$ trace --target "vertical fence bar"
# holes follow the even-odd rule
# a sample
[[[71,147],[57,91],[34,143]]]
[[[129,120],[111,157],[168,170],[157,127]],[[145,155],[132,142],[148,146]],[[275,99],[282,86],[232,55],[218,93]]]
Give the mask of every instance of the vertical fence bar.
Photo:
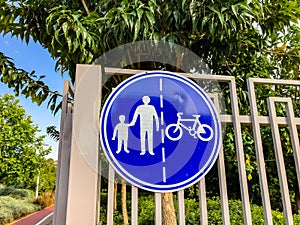
[[[219,155],[217,160],[218,174],[219,184],[220,194],[222,213],[222,220],[224,225],[230,225],[229,207],[228,202],[227,186],[226,175],[225,165],[223,147],[223,143],[220,148]],[[219,112],[220,114],[220,106],[218,94],[209,94],[210,97],[214,103],[215,106],[218,113]]]
[[[71,112],[72,106],[68,107],[69,112],[66,113],[65,118],[62,139],[62,149],[61,156],[60,161],[61,159],[60,176],[58,177],[59,181],[59,187],[56,193],[57,193],[59,198],[56,203],[56,205],[55,224],[59,225],[60,224],[65,223],[66,219],[67,200],[68,186],[69,169],[70,161],[71,140],[72,126],[72,116]]]
[[[287,100],[287,115],[289,127],[290,135],[293,151],[295,164],[297,176],[299,192],[300,192],[300,155],[299,157],[300,152],[300,148],[298,135],[296,123],[295,118],[292,101],[291,100],[289,97]]]
[[[114,186],[115,172],[112,166],[109,163],[108,180],[108,191],[107,208],[107,224],[111,224],[112,225],[113,223],[114,204]]]
[[[285,218],[285,223],[288,224],[293,224],[293,219],[289,194],[288,184],[285,167],[284,158],[282,151],[282,148],[280,135],[278,125],[278,123],[276,119],[276,115],[275,102],[280,101],[280,99],[276,98],[268,98],[268,105],[269,113],[271,124],[272,133],[274,148],[276,160],[278,175],[280,183],[281,194],[282,198],[283,205]]]
[[[161,193],[154,193],[155,199],[155,225],[162,225],[162,198]]]
[[[53,225],[64,224],[66,221],[67,198],[69,174],[70,154],[71,144],[72,122],[72,106],[68,106],[68,96],[70,85],[69,81],[64,81],[62,105],[60,124],[60,135],[58,157],[58,165],[56,183],[56,189],[55,191],[56,195],[54,212]]]
[[[207,207],[206,196],[206,190],[205,181],[205,177],[198,182],[199,186],[199,195],[200,213],[200,219],[201,225],[207,225],[208,223]]]
[[[235,142],[237,150],[238,166],[239,176],[241,195],[243,204],[244,220],[244,224],[247,225],[252,225],[252,220],[250,206],[248,189],[247,178],[245,168],[245,162],[243,145],[242,140],[242,135],[240,118],[239,113],[238,101],[237,97],[236,84],[234,79],[233,78],[229,84],[230,89],[230,93],[231,103],[232,109],[233,123],[235,135]]]
[[[184,225],[185,223],[185,212],[184,195],[184,190],[181,190],[177,192],[178,204],[178,224],[180,225]]]
[[[101,223],[101,217],[100,219],[101,212],[100,214],[101,210],[101,185],[102,169],[102,160],[100,156],[99,158],[99,164],[98,169],[99,167],[98,174],[98,191],[97,189],[98,196],[96,208],[98,214],[97,215],[97,225]]]
[[[256,96],[254,86],[254,80],[250,78],[247,81],[249,99],[251,111],[251,116],[253,131],[255,145],[257,162],[258,166],[259,176],[260,187],[264,212],[264,216],[265,222],[266,225],[272,225],[273,223],[272,218],[272,214],[270,201],[268,185],[265,166],[265,162],[263,152],[262,141],[261,136],[260,125],[258,119],[258,113],[257,109]]]
[[[223,144],[220,150],[219,157],[217,161],[218,171],[219,185],[221,202],[222,212],[222,216],[223,224],[226,225],[230,225],[229,207],[228,202],[227,187],[226,176],[224,159]]]
[[[138,188],[132,185],[131,188],[131,224],[134,225],[138,225]]]

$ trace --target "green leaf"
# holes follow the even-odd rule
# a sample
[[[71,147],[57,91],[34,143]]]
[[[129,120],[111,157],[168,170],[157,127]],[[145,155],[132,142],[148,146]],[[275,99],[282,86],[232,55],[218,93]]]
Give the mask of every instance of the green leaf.
[[[128,17],[125,13],[121,13],[123,14],[121,15],[123,18],[127,26],[130,27]]]
[[[152,27],[155,23],[155,19],[152,13],[148,11],[144,12],[146,13],[146,16],[149,21]]]
[[[237,16],[238,18],[238,6],[236,5],[232,5],[231,8],[236,18]]]

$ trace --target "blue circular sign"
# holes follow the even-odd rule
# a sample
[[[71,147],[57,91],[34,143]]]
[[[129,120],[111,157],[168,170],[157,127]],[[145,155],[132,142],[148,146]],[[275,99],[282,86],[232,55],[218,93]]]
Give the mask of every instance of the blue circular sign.
[[[211,100],[200,87],[190,80],[180,75],[171,72],[155,71],[134,75],[117,86],[108,98],[103,107],[100,120],[100,140],[104,151],[109,161],[116,171],[126,180],[134,185],[150,191],[161,192],[177,191],[185,188],[200,180],[212,167],[218,155],[221,144],[221,127],[216,110]]]

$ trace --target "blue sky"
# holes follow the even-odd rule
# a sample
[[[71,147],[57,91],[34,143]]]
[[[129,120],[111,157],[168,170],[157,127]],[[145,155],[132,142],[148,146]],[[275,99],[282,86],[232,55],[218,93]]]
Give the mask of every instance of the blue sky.
[[[15,38],[12,38],[8,35],[4,36],[0,36],[0,52],[2,52],[7,56],[13,58],[16,66],[30,72],[34,70],[37,75],[46,75],[44,82],[49,86],[51,90],[56,90],[61,93],[63,89],[63,80],[66,79],[62,77],[59,72],[55,72],[55,61],[51,57],[47,50],[42,48],[40,44],[31,41],[28,45],[20,40]],[[38,125],[41,131],[38,135],[46,135],[46,127],[53,125],[59,129],[60,117],[60,113],[58,113],[54,116],[52,112],[47,107],[47,102],[45,102],[40,106],[38,106],[29,99],[24,98],[23,96],[19,96],[20,104],[25,108],[27,115],[31,115],[33,122]],[[57,159],[58,143],[52,140],[50,137],[46,136],[45,140],[45,144],[52,146],[52,152],[46,157]],[[7,93],[14,94],[12,90],[7,87],[7,86],[0,82],[0,95]]]

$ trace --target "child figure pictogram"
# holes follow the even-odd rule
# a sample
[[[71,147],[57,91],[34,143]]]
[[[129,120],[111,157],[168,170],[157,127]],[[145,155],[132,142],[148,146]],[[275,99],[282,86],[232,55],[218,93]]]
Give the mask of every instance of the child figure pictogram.
[[[118,149],[116,153],[118,154],[121,152],[122,148],[122,143],[124,146],[124,150],[126,153],[130,153],[129,152],[127,145],[128,147],[128,130],[129,124],[126,124],[125,121],[125,117],[124,115],[120,115],[119,118],[120,123],[118,123],[115,127],[112,139],[114,141],[117,136],[118,142]]]

